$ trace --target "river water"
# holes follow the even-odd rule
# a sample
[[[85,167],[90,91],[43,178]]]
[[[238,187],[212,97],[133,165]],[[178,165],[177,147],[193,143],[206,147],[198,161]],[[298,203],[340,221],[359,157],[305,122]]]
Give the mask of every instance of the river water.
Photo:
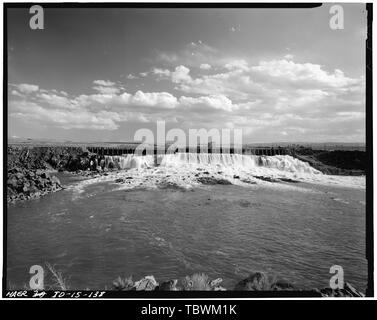
[[[54,266],[66,279],[70,289],[111,289],[113,279],[132,275],[135,280],[147,275],[153,275],[159,281],[182,277],[198,272],[205,272],[212,278],[223,277],[223,285],[230,289],[251,272],[260,271],[290,282],[299,288],[309,289],[329,286],[330,267],[337,264],[343,267],[345,280],[364,293],[367,283],[367,262],[365,258],[365,177],[323,176],[307,165],[287,156],[264,157],[248,165],[250,159],[202,160],[185,165],[185,156],[179,156],[179,161],[171,159],[157,167],[145,163],[146,158],[134,160],[130,167],[104,176],[86,180],[70,174],[59,174],[67,189],[33,200],[8,206],[7,279],[10,288],[22,288],[30,282],[29,268],[33,265],[43,265],[47,262]],[[222,178],[233,183],[210,185],[196,182],[203,177]],[[289,179],[264,181],[261,177]]]

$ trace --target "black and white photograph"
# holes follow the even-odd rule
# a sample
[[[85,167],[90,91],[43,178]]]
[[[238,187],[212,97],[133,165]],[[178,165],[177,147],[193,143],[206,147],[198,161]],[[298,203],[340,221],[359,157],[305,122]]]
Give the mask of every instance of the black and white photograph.
[[[364,3],[244,3],[236,5],[229,3],[100,3],[5,3],[3,39],[3,298],[28,297],[70,298],[195,297],[270,297],[357,298],[373,296],[373,230],[371,46],[372,5]],[[141,312],[155,314],[151,307]]]

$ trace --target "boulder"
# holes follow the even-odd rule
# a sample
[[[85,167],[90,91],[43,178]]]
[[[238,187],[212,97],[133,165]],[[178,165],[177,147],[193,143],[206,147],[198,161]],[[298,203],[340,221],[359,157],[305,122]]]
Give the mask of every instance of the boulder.
[[[184,290],[189,291],[211,291],[212,289],[211,284],[210,286],[210,281],[207,275],[203,273],[196,273],[191,276],[186,276],[184,280],[183,281]]]
[[[156,290],[161,291],[178,291],[177,284],[178,280],[174,279],[175,280],[170,280],[162,282],[157,288],[156,286]]]
[[[43,194],[61,189],[60,182],[58,178],[54,176],[50,176],[49,172],[39,169],[35,170],[31,170],[24,168],[15,170],[14,168],[8,171],[7,190],[7,196],[8,202],[12,202],[16,200],[24,200],[32,198],[36,198]]]
[[[293,285],[292,284],[288,282],[283,280],[278,280],[280,281],[276,281],[271,287],[272,290],[293,290],[295,289]]]
[[[249,277],[239,282],[234,288],[235,291],[253,291],[266,290],[270,290],[271,288],[267,277],[264,273],[260,272],[256,272],[251,274],[250,273]]]
[[[157,281],[155,280],[154,276],[146,276],[140,280],[136,282],[135,282],[134,286],[137,291],[150,291],[155,290],[155,289],[158,285]]]

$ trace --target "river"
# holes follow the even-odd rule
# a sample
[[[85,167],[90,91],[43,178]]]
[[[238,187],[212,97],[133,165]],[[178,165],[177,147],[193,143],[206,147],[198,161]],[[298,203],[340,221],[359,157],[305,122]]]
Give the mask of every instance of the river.
[[[183,168],[182,162],[174,166],[165,164],[165,169],[137,164],[135,168],[112,172],[105,176],[85,180],[73,174],[58,174],[66,189],[40,198],[8,206],[7,276],[8,286],[12,288],[22,288],[30,282],[29,267],[51,263],[65,277],[70,289],[111,289],[113,279],[132,275],[135,280],[147,275],[153,275],[159,281],[183,277],[198,272],[204,272],[212,278],[223,277],[223,286],[230,289],[251,272],[260,271],[290,282],[300,289],[329,287],[331,265],[343,266],[345,280],[364,293],[367,285],[367,263],[365,256],[365,177],[344,177],[324,176],[305,165],[295,166],[276,164],[277,159],[293,162],[291,158],[281,156],[259,159],[254,171],[242,162],[243,169],[237,168],[235,161],[231,164],[204,162]],[[210,176],[217,178],[216,173],[233,184],[204,184],[195,182],[198,177]],[[289,177],[292,181],[265,181],[259,177],[262,173],[264,177]]]

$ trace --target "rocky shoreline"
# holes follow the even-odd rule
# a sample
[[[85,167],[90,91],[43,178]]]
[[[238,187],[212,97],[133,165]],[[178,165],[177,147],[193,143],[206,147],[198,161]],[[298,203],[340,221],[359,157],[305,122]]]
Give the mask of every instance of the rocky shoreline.
[[[132,277],[124,278],[118,277],[113,283],[113,290],[126,291],[229,291],[227,290],[236,291],[293,291],[298,293],[305,292],[314,297],[366,297],[363,293],[357,290],[350,284],[345,282],[342,289],[333,289],[328,287],[321,289],[314,289],[307,291],[295,287],[288,282],[271,279],[263,272],[256,272],[250,274],[248,278],[242,280],[236,283],[234,287],[228,289],[222,286],[223,279],[219,278],[211,280],[205,273],[197,273],[179,280],[175,279],[161,282],[160,283],[152,276],[146,276],[137,281],[133,281]]]
[[[9,145],[7,155],[7,199],[8,203],[12,203],[23,200],[34,199],[52,192],[60,191],[64,188],[53,172],[62,171],[74,173],[87,178],[94,178],[109,174],[105,171],[112,171],[116,169],[114,164],[109,163],[109,169],[104,167],[105,162],[104,157],[88,151],[85,148],[76,146],[41,146]],[[301,149],[294,154],[297,158],[310,163],[310,165],[326,174],[359,174],[365,172],[359,169],[364,168],[364,154],[357,152],[320,152],[305,149]],[[233,184],[227,180],[209,176],[197,177],[197,182],[205,185],[222,184]],[[255,179],[271,182],[283,182],[296,183],[297,181],[289,179],[274,179],[270,177],[254,176]],[[337,164],[338,168],[324,164],[317,159],[319,157],[331,159],[331,165]],[[338,158],[345,156],[345,160],[341,162]],[[241,179],[237,175],[233,179]],[[312,160],[315,155],[317,160]]]
[[[32,199],[36,199],[44,195],[64,189],[57,177],[52,173],[59,171],[79,172],[81,170],[87,170],[90,166],[91,157],[95,156],[79,147],[54,147],[8,146],[7,155],[7,202],[10,203]]]
[[[49,193],[58,191],[63,189],[63,188],[58,178],[54,176],[51,176],[48,172],[39,169],[35,170],[15,167],[9,170],[8,169],[7,191],[7,199],[8,203],[13,203],[17,201],[20,201],[38,198]]]

